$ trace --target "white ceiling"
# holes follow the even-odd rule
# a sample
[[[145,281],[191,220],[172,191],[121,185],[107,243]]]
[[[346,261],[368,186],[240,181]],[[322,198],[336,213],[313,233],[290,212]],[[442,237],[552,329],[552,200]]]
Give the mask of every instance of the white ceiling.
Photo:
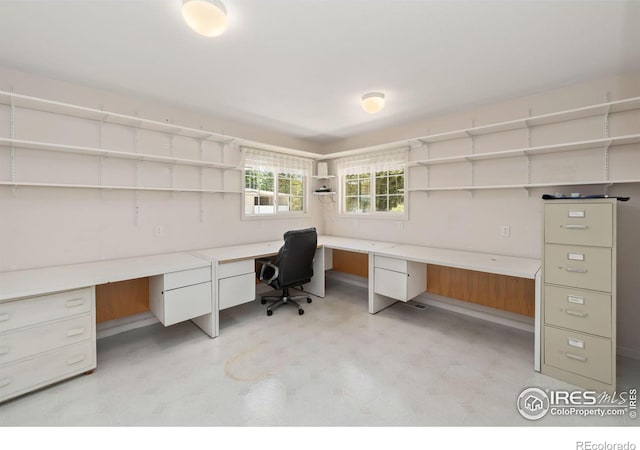
[[[640,0],[614,1],[564,0],[546,1],[310,0],[224,0],[230,21],[228,31],[219,38],[202,38],[188,29],[180,14],[181,0],[63,0],[18,1],[0,0],[0,65],[122,93],[160,100],[324,144],[389,126],[482,103],[519,96],[559,86],[640,69]],[[369,115],[359,107],[360,96],[371,90],[386,92],[388,104],[380,114]]]

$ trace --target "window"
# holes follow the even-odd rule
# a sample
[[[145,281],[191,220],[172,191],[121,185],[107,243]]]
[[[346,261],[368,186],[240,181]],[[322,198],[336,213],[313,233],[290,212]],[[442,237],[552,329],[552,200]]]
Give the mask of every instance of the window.
[[[244,155],[245,176],[244,187],[244,204],[243,213],[244,217],[273,216],[285,216],[291,214],[302,214],[306,212],[306,181],[311,172],[312,161],[304,158],[252,149],[243,149]]]
[[[336,168],[341,182],[341,200],[340,211],[344,214],[355,214],[386,215],[390,217],[402,217],[406,214],[404,190],[405,186],[405,173],[404,166],[407,160],[407,149],[402,149],[394,151],[382,153],[357,155],[353,157],[343,158],[336,161]]]

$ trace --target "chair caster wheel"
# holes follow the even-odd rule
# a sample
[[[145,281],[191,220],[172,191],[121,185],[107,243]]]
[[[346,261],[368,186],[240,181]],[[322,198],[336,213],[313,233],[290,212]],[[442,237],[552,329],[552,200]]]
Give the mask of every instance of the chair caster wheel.
[[[273,314],[273,311],[269,310],[267,310],[267,315],[270,316]]]
[[[303,309],[299,309],[298,312],[299,315],[303,315],[304,314],[304,310]]]
[[[312,303],[312,299],[308,297],[307,299],[307,303]]]
[[[262,305],[266,304],[266,300],[262,299],[261,298],[261,303]]]

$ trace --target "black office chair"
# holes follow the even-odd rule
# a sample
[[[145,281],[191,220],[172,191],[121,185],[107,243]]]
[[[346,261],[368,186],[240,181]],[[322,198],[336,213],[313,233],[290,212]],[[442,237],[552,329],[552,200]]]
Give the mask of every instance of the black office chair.
[[[306,298],[307,303],[311,303],[312,299],[306,295],[290,296],[289,288],[302,285],[310,281],[313,275],[313,262],[317,245],[317,235],[315,227],[306,229],[287,231],[284,235],[284,244],[280,249],[275,261],[265,260],[258,260],[262,265],[259,275],[259,279],[277,290],[282,289],[282,296],[261,296],[261,303],[265,305],[268,301],[272,302],[267,309],[267,315],[271,316],[274,310],[285,304],[297,306],[299,315],[303,315],[304,311],[296,301]]]

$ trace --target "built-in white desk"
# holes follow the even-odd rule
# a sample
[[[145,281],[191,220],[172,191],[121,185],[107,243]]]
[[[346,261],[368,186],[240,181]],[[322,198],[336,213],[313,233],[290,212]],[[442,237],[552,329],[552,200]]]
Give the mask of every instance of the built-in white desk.
[[[276,255],[283,244],[282,240],[213,248],[187,252],[119,259],[45,268],[0,273],[0,402],[13,397],[95,368],[95,285],[149,277],[149,307],[165,326],[190,319],[212,337],[219,335],[219,311],[256,299],[255,259]],[[539,349],[540,261],[530,259],[333,236],[319,236],[312,281],[304,287],[306,292],[321,297],[325,296],[325,271],[332,268],[332,249],[368,254],[369,265],[369,313],[374,314],[399,300],[407,301],[426,289],[426,263],[532,279],[536,280],[536,303],[535,326],[536,333],[535,368],[539,371]]]

